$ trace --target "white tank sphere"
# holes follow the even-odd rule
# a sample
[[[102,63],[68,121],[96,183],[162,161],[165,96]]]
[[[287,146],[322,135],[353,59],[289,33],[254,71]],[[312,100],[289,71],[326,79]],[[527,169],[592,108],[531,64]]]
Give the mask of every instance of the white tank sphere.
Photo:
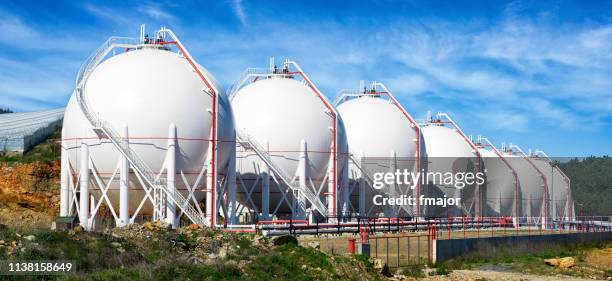
[[[346,130],[349,150],[359,158],[362,151],[364,157],[390,157],[393,151],[398,158],[412,158],[416,156],[416,130],[397,107],[390,101],[377,97],[364,95],[359,98],[353,99],[343,103],[338,106],[338,112],[342,117]]]
[[[524,157],[510,153],[504,153],[504,155],[518,174],[520,186],[521,200],[521,216],[538,217],[543,214],[544,180],[540,174]]]
[[[520,195],[520,191],[515,189],[519,188],[518,183],[518,178],[515,178],[512,170],[504,160],[493,151],[486,149],[479,149],[484,163],[486,174],[486,205],[485,216],[513,216],[516,212],[517,207],[516,202],[521,199],[516,197]]]
[[[155,48],[145,48],[122,53],[105,60],[93,70],[85,86],[84,94],[92,111],[110,124],[122,136],[124,124],[128,126],[129,146],[155,172],[161,171],[165,160],[169,133],[169,127],[172,123],[176,125],[178,142],[176,160],[176,185],[178,190],[186,190],[181,174],[185,175],[190,184],[202,168],[208,152],[211,114],[207,111],[211,106],[211,97],[203,92],[204,84],[185,58],[173,52]],[[104,139],[100,140],[83,114],[73,93],[68,103],[64,117],[62,137],[65,141],[71,166],[78,171],[80,142],[84,140],[89,146],[89,152],[94,167],[101,176],[110,177],[117,167],[120,154],[110,141]],[[229,103],[224,93],[220,93],[218,130],[219,150],[218,167],[226,166],[234,140],[233,117]],[[133,212],[140,202],[144,193],[136,177],[132,174],[130,178],[130,212]],[[118,174],[110,189],[110,198],[114,206],[118,211]],[[151,211],[149,203],[144,207],[143,214]],[[99,189],[95,188],[91,194],[99,196]],[[204,192],[197,192],[198,200],[204,196]],[[213,78],[207,71],[201,68],[208,77]]]
[[[551,214],[557,217],[569,216],[567,203],[569,188],[569,184],[559,170],[552,165],[546,158],[532,157],[531,160],[546,177],[549,196],[549,198],[553,198],[553,201],[549,201]]]
[[[365,95],[346,101],[338,106],[338,111],[345,125],[349,150],[368,172],[378,172],[379,169],[373,169],[373,165],[387,172],[392,170],[390,157],[394,154],[397,159],[394,169],[414,171],[417,147],[416,139],[417,133],[416,129],[397,107],[389,100],[372,95]],[[385,196],[401,194],[415,195],[405,190],[387,190],[381,189],[378,193],[368,187],[365,197],[366,210],[370,210],[373,203],[373,196],[380,193],[391,193]],[[359,206],[359,194],[357,188],[351,196],[352,206]],[[348,175],[353,181],[358,178],[359,172],[356,170]],[[425,157],[424,142],[421,137],[420,145],[421,151],[420,156]],[[382,209],[378,207],[374,207],[371,212],[378,213]]]
[[[327,171],[333,135],[331,130],[332,118],[326,113],[327,109],[311,88],[293,79],[283,78],[271,78],[252,83],[239,90],[231,102],[234,113],[236,129],[249,135],[265,147],[267,143],[273,159],[288,175],[294,175],[297,169],[301,140],[305,140],[307,146],[309,166],[308,174],[311,178],[322,179]],[[346,137],[342,120],[339,120],[338,133],[338,152],[344,155],[347,151]],[[239,164],[241,173],[252,171],[252,166],[243,162]],[[338,171],[343,167],[339,166]]]
[[[297,175],[302,139],[306,142],[308,164],[307,175],[317,187],[325,178],[330,161],[333,136],[332,131],[333,120],[327,112],[328,110],[311,88],[294,79],[274,77],[257,81],[246,86],[238,91],[231,102],[237,131],[247,135],[268,150],[272,160],[290,177]],[[260,174],[260,168],[261,161],[253,152],[237,152],[236,168],[243,180]],[[342,120],[338,116],[337,139],[337,147],[339,155],[337,169],[339,178],[343,168],[346,164],[347,142]],[[270,203],[270,211],[274,208],[282,197],[276,188],[271,188]],[[255,204],[260,204],[260,195],[261,181],[252,195]],[[284,204],[278,212],[288,212]]]
[[[428,124],[421,129],[425,141],[428,163],[428,173],[432,175],[437,174],[445,174],[452,173],[453,177],[459,173],[474,173],[485,170],[478,162],[475,152],[468,142],[454,129],[436,124]],[[441,198],[445,195],[449,197],[461,198],[461,207],[425,207],[429,216],[468,215],[473,215],[477,206],[476,202],[477,195],[475,186],[456,186],[453,184],[444,184],[437,179],[434,185],[432,180],[428,180],[429,183],[424,193],[429,194],[429,197]]]

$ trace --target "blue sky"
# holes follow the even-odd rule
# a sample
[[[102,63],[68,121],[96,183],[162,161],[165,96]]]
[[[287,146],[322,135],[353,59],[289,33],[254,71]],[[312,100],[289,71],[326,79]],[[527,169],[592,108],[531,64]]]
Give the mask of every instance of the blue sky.
[[[350,1],[192,1],[143,2],[129,1],[31,1],[1,1],[0,6],[0,29],[3,33],[0,50],[0,106],[20,111],[40,110],[64,106],[71,92],[78,67],[92,51],[112,35],[137,36],[139,24],[146,23],[150,31],[162,25],[173,29],[198,61],[207,68],[227,87],[248,67],[266,67],[270,56],[295,59],[329,98],[334,97],[340,89],[357,87],[360,80],[377,80],[385,83],[414,117],[421,118],[428,112],[446,111],[453,116],[468,134],[486,136],[496,144],[514,142],[526,149],[542,149],[552,156],[612,155],[612,1],[378,1],[374,2]]]

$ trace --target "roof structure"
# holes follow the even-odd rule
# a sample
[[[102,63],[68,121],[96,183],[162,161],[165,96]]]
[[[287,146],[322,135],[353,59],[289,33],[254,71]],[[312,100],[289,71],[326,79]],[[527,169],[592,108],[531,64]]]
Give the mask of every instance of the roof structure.
[[[35,145],[47,138],[55,129],[63,119],[64,112],[64,108],[35,112],[14,113],[0,114],[0,151],[10,152],[13,151],[21,152],[26,151]]]

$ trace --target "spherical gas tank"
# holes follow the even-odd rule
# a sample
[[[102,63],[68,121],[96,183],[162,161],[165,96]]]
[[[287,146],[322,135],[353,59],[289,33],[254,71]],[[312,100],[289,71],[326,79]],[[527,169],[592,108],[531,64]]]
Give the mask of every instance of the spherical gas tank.
[[[425,141],[425,145],[427,149],[428,169],[428,188],[425,192],[430,197],[441,198],[446,195],[448,197],[461,198],[462,206],[454,207],[433,207],[428,209],[429,216],[469,215],[474,214],[476,207],[476,185],[469,186],[460,184],[450,183],[452,184],[444,183],[440,178],[434,179],[435,175],[442,175],[443,179],[445,174],[451,173],[453,178],[460,173],[475,173],[479,170],[483,171],[484,168],[479,163],[475,152],[468,142],[454,129],[436,124],[428,124],[421,129]]]
[[[540,217],[544,212],[543,206],[544,190],[545,183],[544,178],[532,164],[524,157],[510,153],[505,153],[503,154],[517,173],[519,178],[521,197],[520,195],[521,203],[521,216],[534,217]]]
[[[104,61],[93,70],[84,88],[84,96],[93,114],[105,121],[123,138],[126,126],[129,146],[150,169],[157,173],[162,171],[167,154],[169,132],[171,124],[176,125],[177,144],[176,151],[177,189],[185,193],[186,187],[182,174],[190,186],[202,167],[208,153],[211,125],[211,96],[203,91],[206,86],[185,58],[173,52],[157,48],[147,47],[116,55]],[[118,166],[120,154],[116,147],[107,139],[100,139],[82,112],[74,93],[68,103],[64,117],[62,136],[72,168],[78,171],[81,141],[87,143],[93,167],[99,174],[108,178],[114,173]],[[229,102],[224,92],[219,92],[219,152],[218,167],[225,167],[229,158],[234,138],[233,117]],[[130,179],[130,210],[134,211],[143,196],[142,187],[132,172]],[[116,175],[110,189],[112,205],[118,205],[118,175]],[[201,68],[204,74],[214,81],[212,77],[205,69]],[[99,189],[95,188],[93,194],[99,195]],[[150,211],[150,207],[145,206],[144,213]],[[199,199],[204,194],[198,192]],[[217,85],[217,90],[222,91],[221,87]]]
[[[330,159],[330,154],[333,137],[331,128],[333,120],[324,104],[316,95],[311,88],[296,80],[287,78],[269,78],[252,83],[244,87],[237,92],[232,101],[237,132],[247,136],[252,140],[268,151],[274,161],[287,175],[292,176],[296,174],[303,140],[305,143],[309,165],[307,172],[308,177],[320,180],[325,177]],[[345,155],[347,151],[346,136],[341,118],[339,118],[337,148],[340,155]],[[258,173],[253,165],[254,157],[238,160],[237,167],[241,174]],[[343,161],[339,161],[338,171],[342,169]]]
[[[410,122],[394,104],[387,100],[374,96],[369,96],[365,95],[359,98],[353,99],[343,103],[338,106],[338,112],[342,117],[347,133],[347,138],[350,151],[359,157],[362,152],[364,157],[390,157],[393,151],[398,158],[416,157],[416,131]]]
[[[417,135],[417,130],[397,106],[389,100],[373,95],[363,95],[358,98],[349,100],[339,105],[338,110],[345,124],[349,149],[355,160],[369,173],[394,171],[397,170],[414,172],[416,167]],[[414,195],[407,185],[396,187],[400,190],[388,190],[389,186],[379,190],[365,189],[365,210],[371,210],[370,216],[384,211],[378,206],[373,206],[373,195],[382,194],[386,197],[404,194]],[[362,171],[356,167],[350,170],[349,177],[353,180],[358,180],[361,176]],[[359,194],[356,188],[351,196],[352,206],[359,206]],[[420,156],[425,158],[425,146],[421,135]],[[388,215],[394,215],[393,211],[387,210]],[[423,164],[418,168],[425,168]]]
[[[501,158],[493,151],[485,149],[479,149],[484,163],[486,178],[486,203],[485,216],[513,216],[517,210],[516,201],[520,200],[519,197],[520,193],[518,183],[518,176],[516,180],[508,161],[504,162],[505,159]]]

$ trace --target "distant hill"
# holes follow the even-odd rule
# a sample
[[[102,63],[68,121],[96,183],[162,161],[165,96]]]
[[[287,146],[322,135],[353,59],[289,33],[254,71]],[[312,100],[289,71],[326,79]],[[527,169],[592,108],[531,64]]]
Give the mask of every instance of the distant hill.
[[[7,108],[0,108],[0,114],[9,113],[13,113],[13,111],[11,109]]]
[[[581,160],[575,159],[565,163],[559,163],[559,167],[570,177],[572,185],[572,193],[574,198],[576,215],[597,215],[612,216],[612,157],[606,156],[601,157],[589,157]]]

